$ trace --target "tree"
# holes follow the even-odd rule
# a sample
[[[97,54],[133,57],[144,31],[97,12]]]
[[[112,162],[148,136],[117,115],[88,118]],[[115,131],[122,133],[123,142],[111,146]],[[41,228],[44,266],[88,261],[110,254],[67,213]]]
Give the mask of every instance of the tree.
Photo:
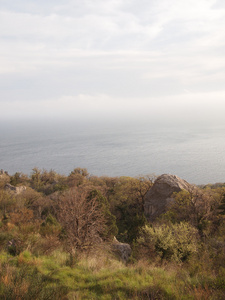
[[[96,197],[88,199],[88,195],[87,191],[76,189],[72,189],[59,196],[56,207],[55,212],[58,220],[62,226],[62,229],[64,233],[65,243],[66,248],[72,256],[76,251],[83,251],[88,250],[95,246],[100,244],[102,241],[101,237],[105,230],[105,219]]]
[[[89,174],[86,168],[82,168],[78,167],[79,168],[75,168],[70,174],[71,175],[78,175],[78,174],[83,176],[84,177],[88,177],[89,175]]]
[[[42,185],[41,178],[41,170],[36,167],[32,169],[33,172],[31,176],[31,186],[38,191],[39,191]]]
[[[68,177],[68,185],[71,187],[75,186],[79,186],[83,184],[88,178],[89,174],[87,170],[88,169],[82,168],[75,168],[70,174]]]
[[[218,206],[220,200],[218,196],[210,190],[202,190],[195,188],[189,192],[184,190],[180,192],[175,194],[175,198],[174,202],[172,202],[168,211],[162,218],[168,218],[175,223],[175,222],[179,222],[183,221],[188,222],[199,230],[200,234],[203,234],[203,231],[209,227],[213,222],[217,220]]]
[[[15,186],[19,184],[27,184],[29,180],[29,178],[27,177],[28,176],[20,172],[16,172],[14,175],[10,176],[10,184],[14,185]]]
[[[146,221],[144,214],[144,199],[145,195],[152,185],[154,180],[154,176],[146,176],[134,178],[124,176],[117,178],[117,180],[111,188],[110,193],[108,197],[112,213],[116,216],[117,220],[117,224],[119,231],[118,237],[121,241],[126,242],[131,242],[137,239],[140,229],[145,225]]]
[[[105,222],[105,230],[106,231],[102,232],[101,238],[103,238],[103,240],[113,240],[113,237],[117,235],[118,231],[118,229],[116,223],[116,217],[111,213],[109,208],[109,204],[107,200],[101,193],[101,192],[95,189],[96,190],[91,191],[88,197],[88,201],[91,201],[96,198],[96,200],[98,203],[100,209],[101,209]]]

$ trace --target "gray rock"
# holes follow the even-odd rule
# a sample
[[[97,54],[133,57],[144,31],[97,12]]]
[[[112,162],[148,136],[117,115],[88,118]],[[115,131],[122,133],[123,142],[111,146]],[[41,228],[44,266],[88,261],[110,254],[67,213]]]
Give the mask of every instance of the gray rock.
[[[182,179],[175,175],[163,174],[157,178],[153,185],[151,189],[146,193],[144,203],[144,209],[145,215],[148,220],[152,221],[161,214],[165,212],[170,203],[174,200],[173,195],[175,192],[179,192],[182,190],[192,191],[194,187],[186,181]]]
[[[126,243],[122,243],[117,240],[115,236],[113,242],[112,246],[113,250],[122,260],[122,261],[127,262],[130,256],[132,251],[130,245]]]
[[[5,186],[5,190],[11,191],[12,192],[16,194],[19,194],[26,190],[26,186],[20,186],[16,187],[12,185],[7,183]]]

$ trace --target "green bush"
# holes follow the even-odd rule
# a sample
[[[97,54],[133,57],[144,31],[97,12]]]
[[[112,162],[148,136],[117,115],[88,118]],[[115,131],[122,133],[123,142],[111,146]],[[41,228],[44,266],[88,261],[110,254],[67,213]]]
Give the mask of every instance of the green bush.
[[[160,256],[160,258],[165,259],[171,260],[179,262],[186,260],[191,254],[197,253],[198,249],[198,233],[196,229],[189,224],[184,222],[177,224],[173,224],[157,226],[153,227],[145,226],[142,230],[140,238],[137,241],[137,247],[145,250],[145,254],[149,255],[152,254],[156,254]],[[143,253],[141,250],[140,253]]]

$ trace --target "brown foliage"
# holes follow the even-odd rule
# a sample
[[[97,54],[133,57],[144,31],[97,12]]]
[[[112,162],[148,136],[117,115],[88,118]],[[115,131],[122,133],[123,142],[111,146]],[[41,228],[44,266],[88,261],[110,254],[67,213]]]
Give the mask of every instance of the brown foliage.
[[[19,226],[23,224],[31,222],[34,219],[33,212],[32,210],[26,208],[22,208],[24,209],[19,210],[16,212],[10,213],[11,224],[12,223],[16,225]]]
[[[83,190],[73,189],[60,196],[57,202],[56,215],[58,220],[61,224],[65,233],[65,242],[67,250],[71,253],[74,250],[78,250],[80,251],[87,250],[101,243],[100,235],[105,230],[105,225],[104,218],[97,200],[95,198],[88,200],[87,198],[88,194]]]

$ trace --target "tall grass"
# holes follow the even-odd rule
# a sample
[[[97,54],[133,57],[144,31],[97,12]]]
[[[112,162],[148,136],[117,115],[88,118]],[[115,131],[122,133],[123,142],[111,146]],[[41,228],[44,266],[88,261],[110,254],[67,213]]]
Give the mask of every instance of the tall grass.
[[[54,251],[51,255],[35,256],[29,251],[25,250],[15,257],[10,255],[5,252],[0,252],[0,299],[112,299],[202,299],[224,299],[225,291],[224,269],[222,267],[219,275],[209,273],[207,269],[201,269],[201,272],[193,272],[193,265],[201,264],[199,261],[195,260],[184,265],[178,265],[174,263],[151,263],[146,260],[139,260],[138,262],[126,265],[113,257],[112,255],[101,253],[89,256],[81,256],[73,267],[68,266],[67,262],[68,258],[68,254],[59,250]]]

